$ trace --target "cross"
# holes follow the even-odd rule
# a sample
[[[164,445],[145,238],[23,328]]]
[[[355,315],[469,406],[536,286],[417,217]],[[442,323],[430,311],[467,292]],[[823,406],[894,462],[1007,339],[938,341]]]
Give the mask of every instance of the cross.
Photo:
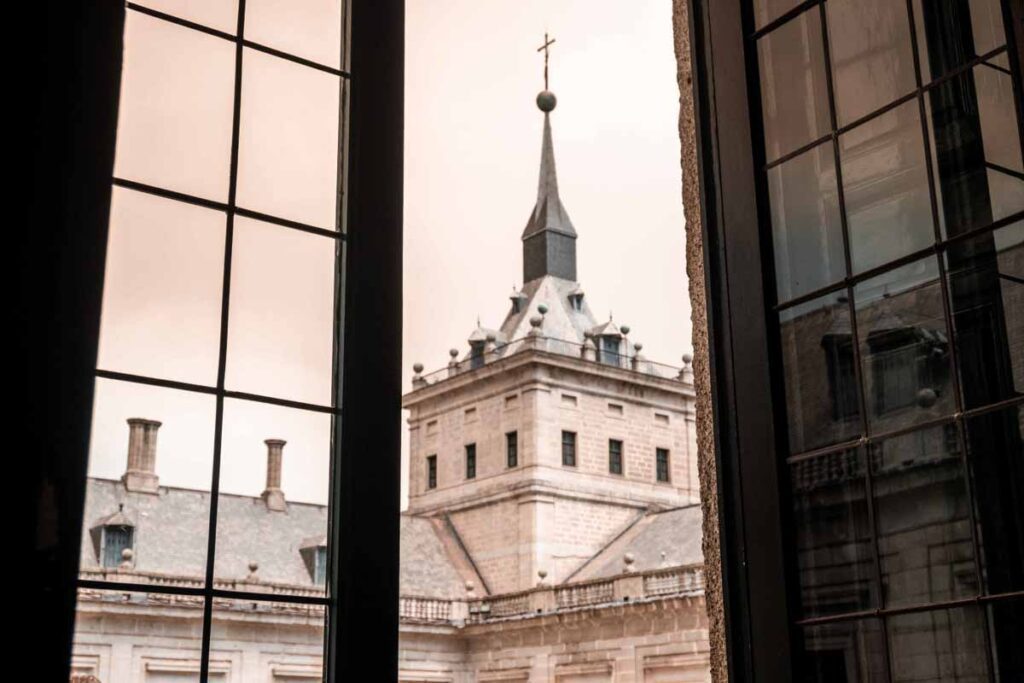
[[[548,90],[548,69],[549,47],[551,45],[555,42],[555,38],[550,40],[546,31],[544,38],[544,43],[541,47],[537,48],[537,52],[544,51],[544,86],[545,90]]]

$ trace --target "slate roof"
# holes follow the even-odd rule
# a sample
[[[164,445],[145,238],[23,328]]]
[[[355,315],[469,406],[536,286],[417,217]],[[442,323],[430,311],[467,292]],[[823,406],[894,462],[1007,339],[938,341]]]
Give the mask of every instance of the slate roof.
[[[99,551],[89,531],[99,524],[115,522],[134,526],[134,570],[200,578],[205,574],[209,504],[209,492],[161,486],[158,495],[126,491],[120,480],[88,479],[81,559],[82,570],[99,569]],[[299,549],[315,547],[326,539],[327,521],[326,506],[289,502],[287,512],[271,512],[260,497],[221,494],[219,503],[216,578],[242,580],[250,574],[249,563],[258,563],[257,577],[263,581],[313,587],[312,574]],[[482,583],[460,545],[443,521],[402,514],[401,525],[401,554],[400,587],[403,595],[454,598],[466,596],[465,581],[474,581],[477,596],[485,594]]]
[[[703,562],[701,543],[702,535],[702,525],[701,510],[698,504],[664,511],[648,513],[627,529],[566,580],[572,582],[611,577],[622,573],[625,565],[623,559],[626,553],[632,553],[634,558],[633,568],[639,572],[665,567],[699,564]],[[660,556],[662,552],[666,553],[665,559]]]
[[[537,200],[522,234],[523,239],[543,230],[550,230],[574,237],[576,232],[559,196],[556,169],[553,149],[552,134],[549,114],[545,111],[540,171]]]

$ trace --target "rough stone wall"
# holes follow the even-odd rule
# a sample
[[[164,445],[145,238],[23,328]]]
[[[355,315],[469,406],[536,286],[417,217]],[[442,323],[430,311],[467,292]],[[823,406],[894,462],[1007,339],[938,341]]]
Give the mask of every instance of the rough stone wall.
[[[694,384],[696,392],[696,424],[701,502],[703,514],[703,552],[705,560],[706,597],[709,625],[710,656],[712,677],[715,683],[725,683],[728,679],[726,663],[724,610],[721,577],[717,484],[711,402],[711,381],[709,369],[705,282],[696,131],[687,0],[673,0],[673,16],[678,85],[680,94],[679,128],[681,147],[682,193],[685,217],[687,274],[691,305],[692,341],[694,352]]]

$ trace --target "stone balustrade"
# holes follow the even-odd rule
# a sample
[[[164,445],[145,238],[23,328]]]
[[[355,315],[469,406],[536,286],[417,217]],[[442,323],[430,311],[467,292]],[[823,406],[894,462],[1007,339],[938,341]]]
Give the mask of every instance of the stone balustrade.
[[[702,565],[691,565],[628,573],[609,578],[553,586],[541,585],[533,589],[476,599],[454,600],[421,596],[402,596],[399,600],[399,617],[402,622],[456,627],[609,605],[653,600],[671,597],[704,595],[704,574]],[[139,584],[200,590],[203,584],[200,578],[122,569],[81,570],[80,577],[84,581]],[[144,600],[148,603],[201,608],[203,599],[201,595],[140,592],[141,588],[128,592],[113,585],[111,589],[83,588],[79,590],[80,600],[93,601],[118,600],[128,602]],[[325,597],[323,588],[263,582],[250,577],[243,580],[215,580],[215,590],[299,597]],[[305,604],[271,600],[254,601],[220,595],[213,600],[217,609],[238,609],[322,615],[323,604]]]

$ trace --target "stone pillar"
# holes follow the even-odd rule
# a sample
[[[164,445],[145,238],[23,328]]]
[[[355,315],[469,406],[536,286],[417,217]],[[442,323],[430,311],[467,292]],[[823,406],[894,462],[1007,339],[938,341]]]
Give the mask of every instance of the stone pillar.
[[[266,487],[261,496],[269,510],[276,511],[285,511],[287,507],[284,493],[281,487],[282,479],[282,465],[283,451],[286,441],[279,439],[268,439],[264,441],[267,446],[267,470]]]
[[[126,489],[134,492],[157,493],[159,484],[155,469],[157,441],[157,433],[162,423],[158,421],[141,418],[129,418],[127,422],[129,426],[129,438],[126,471],[122,477],[122,481]]]

